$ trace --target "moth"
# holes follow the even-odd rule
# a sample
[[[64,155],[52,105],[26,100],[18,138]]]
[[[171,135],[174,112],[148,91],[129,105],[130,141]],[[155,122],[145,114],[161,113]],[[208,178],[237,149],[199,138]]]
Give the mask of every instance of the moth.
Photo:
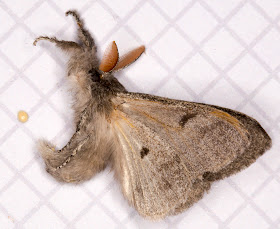
[[[76,130],[70,140],[63,148],[58,150],[53,144],[45,140],[39,140],[38,149],[45,163],[47,172],[60,181],[78,183],[89,179],[110,164],[120,185],[122,193],[127,200],[138,212],[141,216],[151,219],[161,219],[167,216],[180,213],[202,198],[205,192],[209,190],[212,182],[225,178],[249,166],[271,146],[271,139],[258,122],[249,116],[233,110],[221,107],[199,103],[176,100],[145,94],[128,92],[122,84],[112,75],[135,61],[145,50],[144,46],[138,47],[119,59],[118,49],[115,42],[111,43],[106,50],[100,64],[96,54],[96,46],[92,37],[76,11],[68,11],[65,15],[72,15],[77,22],[79,43],[41,36],[34,41],[34,46],[40,39],[55,43],[57,47],[70,54],[67,75],[73,89],[75,100],[73,105]]]

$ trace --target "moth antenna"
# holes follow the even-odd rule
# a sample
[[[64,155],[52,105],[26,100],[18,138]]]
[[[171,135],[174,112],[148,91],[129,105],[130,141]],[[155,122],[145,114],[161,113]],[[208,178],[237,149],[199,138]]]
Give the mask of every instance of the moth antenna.
[[[124,68],[128,66],[137,60],[142,54],[145,50],[145,46],[143,45],[129,52],[122,57],[113,70],[113,71],[117,71]]]
[[[119,55],[117,46],[114,40],[112,43],[108,45],[105,51],[99,67],[99,71],[100,70],[104,72],[108,72],[112,70],[116,65],[119,59]]]

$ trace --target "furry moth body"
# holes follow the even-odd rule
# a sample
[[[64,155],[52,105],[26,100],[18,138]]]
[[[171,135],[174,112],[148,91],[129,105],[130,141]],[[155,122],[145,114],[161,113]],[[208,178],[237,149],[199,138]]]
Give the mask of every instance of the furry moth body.
[[[47,37],[39,37],[34,41],[34,45],[40,40],[47,40],[54,43],[61,49],[71,55],[68,66],[68,78],[72,83],[75,99],[74,105],[76,131],[66,146],[59,150],[55,150],[55,146],[44,140],[39,141],[38,148],[45,162],[47,171],[59,181],[70,182],[79,182],[87,180],[110,164],[121,186],[122,192],[126,199],[142,216],[152,219],[161,219],[168,215],[180,213],[202,198],[203,194],[209,189],[212,182],[231,175],[247,167],[252,163],[271,146],[271,139],[257,121],[246,115],[233,110],[211,105],[169,99],[145,94],[128,92],[112,74],[133,62],[143,53],[145,48],[142,46],[132,51],[119,60],[117,47],[114,41],[107,49],[100,65],[96,55],[96,47],[90,34],[84,27],[83,23],[75,11],[68,11],[66,15],[72,14],[77,22],[80,44],[70,41],[63,41]]]

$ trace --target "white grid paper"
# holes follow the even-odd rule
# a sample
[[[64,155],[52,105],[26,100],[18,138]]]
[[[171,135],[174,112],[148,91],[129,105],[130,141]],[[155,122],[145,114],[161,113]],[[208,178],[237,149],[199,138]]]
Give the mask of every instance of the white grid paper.
[[[271,229],[280,228],[280,159],[279,155],[280,119],[280,0],[174,0],[118,0],[76,1],[32,0],[28,1],[10,0],[0,2],[0,18],[1,22],[0,39],[0,175],[0,228],[159,228],[266,228]],[[238,110],[252,116],[260,122],[273,139],[273,147],[253,165],[236,175],[213,184],[209,194],[187,211],[179,215],[170,217],[158,222],[151,222],[143,219],[129,206],[122,196],[118,186],[108,169],[98,175],[88,182],[80,185],[70,185],[57,183],[45,172],[43,163],[34,147],[36,139],[44,137],[61,146],[67,142],[74,130],[72,123],[71,98],[67,91],[65,72],[67,56],[51,44],[40,42],[35,48],[32,44],[34,38],[40,35],[56,36],[60,39],[76,40],[76,25],[71,17],[65,17],[64,13],[70,9],[77,9],[84,20],[87,27],[94,36],[98,45],[100,55],[110,41],[115,40],[119,46],[120,54],[142,43],[146,46],[146,52],[136,63],[116,75],[128,90],[154,94],[173,98],[219,105]],[[20,109],[26,110],[31,118],[24,124],[18,122],[16,115]]]

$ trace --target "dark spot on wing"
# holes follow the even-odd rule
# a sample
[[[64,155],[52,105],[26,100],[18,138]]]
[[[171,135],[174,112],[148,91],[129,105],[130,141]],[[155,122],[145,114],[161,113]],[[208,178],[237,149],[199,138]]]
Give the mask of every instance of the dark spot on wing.
[[[143,191],[140,184],[136,184],[136,191],[139,195],[143,197]]]
[[[181,161],[180,157],[176,154],[174,157],[174,159],[179,165],[181,162]]]
[[[213,181],[217,180],[217,176],[216,178],[215,173],[209,172],[208,171],[204,173],[203,176],[203,180],[206,181]]]
[[[149,149],[145,147],[143,147],[140,152],[141,158],[143,159],[145,155],[146,157],[147,153],[148,155]]]
[[[166,189],[171,189],[172,185],[164,178],[162,178],[163,186],[163,187],[166,191]]]
[[[186,114],[182,116],[179,122],[179,125],[183,128],[188,120],[195,117],[197,115],[195,114]]]

